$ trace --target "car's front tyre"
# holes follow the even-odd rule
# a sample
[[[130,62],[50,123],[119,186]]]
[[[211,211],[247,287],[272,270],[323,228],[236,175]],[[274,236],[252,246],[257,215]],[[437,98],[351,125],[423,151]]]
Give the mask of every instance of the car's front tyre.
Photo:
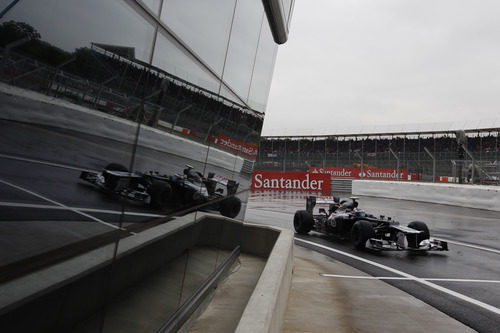
[[[430,238],[430,233],[428,227],[425,222],[417,221],[413,221],[408,224],[408,227],[422,232],[418,234],[407,234],[408,247],[417,249],[418,248],[421,241],[425,240]]]
[[[365,249],[367,241],[371,238],[375,237],[375,234],[372,223],[363,220],[359,220],[353,224],[351,231],[351,239],[356,249]]]
[[[313,215],[308,212],[304,210],[296,211],[296,212],[294,216],[294,228],[297,233],[302,234],[306,234],[310,232],[312,230],[314,222]]]

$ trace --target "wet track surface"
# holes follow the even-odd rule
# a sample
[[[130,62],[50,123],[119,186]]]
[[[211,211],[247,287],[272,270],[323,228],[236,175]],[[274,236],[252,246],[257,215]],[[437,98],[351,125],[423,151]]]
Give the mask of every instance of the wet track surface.
[[[132,145],[63,131],[21,124],[0,122],[0,225],[0,266],[114,230],[122,222],[124,227],[137,222],[144,223],[168,213],[141,204],[126,202],[102,193],[92,186],[78,179],[81,169],[100,170],[109,162],[129,163],[124,156],[132,156]],[[375,252],[355,250],[349,241],[329,238],[315,233],[297,238],[297,244],[312,248],[353,266],[375,277],[402,277],[401,272],[412,277],[404,280],[385,280],[389,283],[419,298],[480,332],[496,332],[500,326],[500,212],[377,198],[361,198],[360,207],[372,214],[390,216],[404,224],[413,220],[425,221],[429,225],[431,236],[450,241],[450,251],[419,254],[404,252]],[[294,211],[305,208],[305,195],[300,193],[287,193],[264,192],[251,194],[245,220],[254,223],[265,224],[291,229]],[[135,156],[134,171],[158,170],[168,174],[179,173],[188,161],[182,157],[139,147]],[[238,173],[211,165],[207,170],[240,182],[243,188],[249,188],[250,178],[236,178]],[[202,162],[194,166],[202,169]],[[379,303],[368,306],[384,306]],[[424,283],[432,283],[436,288]],[[18,133],[30,133],[24,136]]]
[[[313,232],[308,235],[296,235],[296,244],[316,250],[378,278],[393,278],[383,280],[409,293],[480,332],[497,332],[500,325],[500,247],[498,243],[500,232],[500,212],[496,212],[398,200],[362,197],[359,206],[372,214],[390,216],[404,224],[414,220],[426,221],[430,229],[431,237],[459,242],[464,245],[449,243],[450,251],[442,252],[415,253],[403,251],[378,252],[374,251],[361,251],[354,249],[350,241],[329,237]],[[305,208],[305,194],[293,193],[259,192],[251,195],[246,216],[248,222],[273,225],[288,229],[293,229],[293,215],[296,210]],[[328,277],[353,279],[357,277]],[[383,304],[373,304],[368,306],[383,306]]]

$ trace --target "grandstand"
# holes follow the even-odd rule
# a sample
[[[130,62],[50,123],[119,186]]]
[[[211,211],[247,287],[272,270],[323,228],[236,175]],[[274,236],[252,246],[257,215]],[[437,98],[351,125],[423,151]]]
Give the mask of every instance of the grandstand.
[[[500,170],[499,153],[500,127],[465,129],[466,143],[462,145],[457,141],[457,130],[371,133],[296,136],[262,136],[260,143],[259,152],[255,168],[260,170],[307,171],[314,167],[329,168],[397,169],[398,173],[404,169],[408,174],[408,178],[399,177],[406,180],[437,181],[483,184],[500,184]]]

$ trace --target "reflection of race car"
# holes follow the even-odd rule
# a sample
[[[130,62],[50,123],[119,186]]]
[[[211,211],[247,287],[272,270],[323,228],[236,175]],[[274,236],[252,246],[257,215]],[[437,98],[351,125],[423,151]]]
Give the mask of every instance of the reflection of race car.
[[[406,227],[388,217],[382,216],[376,217],[358,208],[358,202],[356,197],[341,201],[335,197],[319,197],[309,196],[306,201],[306,210],[298,210],[294,216],[294,228],[297,233],[306,234],[312,230],[329,235],[335,235],[345,238],[350,238],[357,249],[369,248],[377,250],[432,250],[447,251],[448,247],[446,242],[430,238],[429,229],[425,223],[418,221],[410,222]],[[318,214],[313,214],[313,210],[316,204],[328,204],[327,209],[319,208]]]
[[[109,163],[102,172],[82,172],[80,178],[95,185],[106,192],[132,200],[146,203],[158,209],[177,204],[194,206],[209,203],[201,208],[220,211],[223,216],[233,217],[237,216],[241,208],[241,200],[234,196],[239,184],[235,181],[219,177],[210,172],[207,178],[195,170],[191,166],[187,166],[182,175],[178,174],[173,176],[161,175],[157,172],[140,173],[136,172],[128,172],[127,168],[117,163]]]

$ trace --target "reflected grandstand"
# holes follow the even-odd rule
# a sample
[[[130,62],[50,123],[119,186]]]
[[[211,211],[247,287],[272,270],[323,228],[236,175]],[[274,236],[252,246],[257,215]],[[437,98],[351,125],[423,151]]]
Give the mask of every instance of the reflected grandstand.
[[[71,53],[60,49],[42,40],[40,35],[31,27],[11,21],[0,25],[0,35],[2,39],[0,46],[0,80],[6,83],[35,91],[104,112],[108,114],[181,135],[187,136],[196,141],[207,143],[216,143],[224,137],[240,143],[248,149],[256,150],[263,121],[264,114],[229,99],[135,58],[135,49],[131,47],[98,43],[91,43],[90,47],[81,47]],[[233,148],[227,151],[235,152]]]

